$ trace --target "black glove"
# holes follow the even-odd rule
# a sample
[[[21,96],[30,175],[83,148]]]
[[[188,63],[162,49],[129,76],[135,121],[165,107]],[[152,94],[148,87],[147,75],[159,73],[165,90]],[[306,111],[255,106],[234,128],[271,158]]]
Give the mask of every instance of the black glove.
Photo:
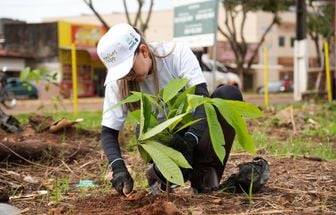
[[[178,134],[174,134],[171,140],[169,141],[168,146],[169,146],[178,151],[181,152],[186,159],[190,165],[193,165],[193,157],[194,149],[197,144],[197,136],[196,138],[191,134],[185,133],[187,134],[183,137]],[[146,174],[146,176],[149,184],[154,195],[158,194],[157,190],[154,186],[156,181],[160,182],[161,190],[166,190],[166,181],[167,181],[155,164],[153,164],[147,169]],[[186,181],[190,179],[192,173],[192,169],[181,168],[182,176],[183,174],[184,181]],[[171,183],[170,185],[170,189],[173,189],[176,185]]]
[[[193,159],[194,149],[197,144],[197,139],[192,134],[188,133],[185,134],[183,138],[180,134],[177,133],[173,135],[173,136],[169,143],[169,146],[178,151],[181,152],[186,159],[190,165],[193,165]]]
[[[125,195],[126,195],[132,192],[134,183],[132,178],[127,169],[123,160],[119,160],[115,162],[114,162],[112,166],[113,176],[112,181],[111,179],[112,185],[115,189],[116,189],[118,193]]]
[[[169,141],[169,146],[178,151],[181,152],[191,166],[193,165],[194,157],[194,149],[197,144],[197,137],[195,137],[191,134],[187,132],[183,137],[177,133],[173,135],[173,136],[170,142]],[[182,173],[185,181],[189,180],[191,176],[192,170],[193,169],[189,169],[181,168]]]

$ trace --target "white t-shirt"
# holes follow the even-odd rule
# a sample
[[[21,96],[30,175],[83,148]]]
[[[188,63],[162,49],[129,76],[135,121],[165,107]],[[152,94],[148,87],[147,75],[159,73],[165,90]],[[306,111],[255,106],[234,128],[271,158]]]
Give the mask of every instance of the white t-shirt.
[[[190,49],[190,48],[180,43],[171,43],[150,43],[150,45],[154,50],[155,55],[161,56],[165,56],[172,51],[167,57],[161,58],[156,57],[157,68],[159,81],[159,86],[161,90],[170,80],[177,78],[184,78],[189,80],[188,85],[190,87],[206,82],[198,62],[195,56]],[[121,106],[111,110],[110,107],[111,107],[120,101],[119,96],[119,89],[117,81],[110,81],[108,73],[105,82],[106,87],[105,92],[102,125],[116,130],[120,130],[127,115],[127,112]],[[149,74],[144,81],[140,83],[141,92],[152,94],[156,94],[154,87],[153,75]]]

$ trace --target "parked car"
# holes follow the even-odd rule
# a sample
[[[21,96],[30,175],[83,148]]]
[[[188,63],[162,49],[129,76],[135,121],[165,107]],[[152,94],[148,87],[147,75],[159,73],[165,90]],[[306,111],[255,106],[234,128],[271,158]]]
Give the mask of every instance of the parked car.
[[[268,89],[269,93],[274,93],[289,92],[293,91],[293,87],[291,82],[289,83],[284,80],[281,80],[277,81],[270,81],[268,84]],[[261,86],[257,88],[257,93],[259,94],[263,94],[264,92],[264,86]]]
[[[36,86],[31,83],[26,81],[21,81],[19,78],[13,77],[9,78],[8,77],[6,83],[7,81],[6,87],[15,94],[16,98],[21,98],[38,99],[38,91],[36,87]]]
[[[218,62],[216,62],[216,71],[215,76],[216,80],[215,87],[217,87],[224,84],[229,85],[233,85],[241,89],[241,81],[238,75],[234,73],[229,71],[224,65]],[[203,61],[203,67],[202,65],[203,73],[207,81],[209,90],[213,90],[214,89],[213,82],[213,75],[212,70],[213,66],[213,62],[214,61],[211,60],[207,61]]]

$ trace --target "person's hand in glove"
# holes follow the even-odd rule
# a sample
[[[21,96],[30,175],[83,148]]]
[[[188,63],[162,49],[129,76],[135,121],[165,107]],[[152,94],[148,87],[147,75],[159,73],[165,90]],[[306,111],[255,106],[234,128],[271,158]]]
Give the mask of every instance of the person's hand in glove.
[[[169,146],[178,151],[182,154],[190,165],[193,166],[194,156],[194,149],[198,142],[198,138],[193,134],[187,131],[183,137],[179,134],[178,133],[174,134],[168,145]],[[182,174],[185,181],[189,180],[191,176],[192,170],[192,169],[181,168]],[[157,169],[156,171],[158,175],[162,178],[163,177],[159,170]]]
[[[116,189],[118,193],[125,195],[126,195],[132,192],[134,183],[132,178],[127,169],[123,160],[116,160],[112,165],[112,169],[113,173],[111,183],[112,181],[112,186]]]
[[[181,152],[191,166],[193,165],[193,159],[194,149],[198,142],[198,138],[193,134],[187,131],[183,137],[177,133],[173,135],[173,136],[170,142],[169,141],[169,146],[178,151]]]

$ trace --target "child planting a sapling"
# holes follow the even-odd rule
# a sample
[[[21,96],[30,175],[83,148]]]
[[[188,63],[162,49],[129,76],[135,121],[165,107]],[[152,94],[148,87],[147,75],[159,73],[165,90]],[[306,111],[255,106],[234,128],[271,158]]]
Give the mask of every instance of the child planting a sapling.
[[[198,62],[191,49],[182,44],[168,42],[164,43],[146,43],[140,32],[135,28],[127,24],[116,24],[99,41],[97,48],[98,55],[108,70],[105,82],[105,93],[101,135],[101,143],[113,173],[111,182],[113,186],[120,194],[127,195],[133,190],[133,180],[122,157],[118,141],[118,135],[129,112],[140,110],[138,135],[140,143],[140,153],[150,155],[152,162],[147,171],[148,181],[150,185],[157,181],[165,190],[168,181],[170,185],[181,184],[181,180],[175,177],[174,172],[164,160],[168,162],[172,160],[178,165],[181,175],[182,183],[189,180],[194,191],[201,193],[208,192],[217,189],[230,153],[233,141],[236,133],[245,143],[249,151],[255,150],[247,143],[252,140],[246,136],[246,125],[239,120],[244,113],[237,113],[235,109],[245,110],[243,106],[228,106],[228,103],[221,103],[218,99],[241,101],[243,100],[241,92],[234,86],[225,85],[218,87],[210,96],[208,91],[206,82]],[[148,117],[152,112],[145,111],[159,105],[158,99],[147,95],[158,95],[168,84],[175,80],[176,88],[172,87],[163,94],[164,102],[175,101],[174,111],[165,110],[174,107],[169,105],[157,109],[157,122],[153,127]],[[182,107],[175,103],[186,104],[168,95],[170,90],[182,94],[184,90],[192,88],[194,97],[189,97],[188,103],[197,103],[191,108]],[[171,131],[169,138],[165,140],[165,144],[158,144],[157,134],[162,133],[167,130]],[[193,123],[185,123],[183,128],[178,126],[189,117]],[[173,154],[175,150],[182,154],[183,160]],[[223,107],[231,107],[231,112],[225,111]],[[125,99],[129,101],[118,106]],[[258,110],[254,110],[255,115],[259,115]],[[215,118],[216,123],[208,123]],[[231,113],[237,115],[230,118]],[[193,98],[196,102],[191,102]]]

